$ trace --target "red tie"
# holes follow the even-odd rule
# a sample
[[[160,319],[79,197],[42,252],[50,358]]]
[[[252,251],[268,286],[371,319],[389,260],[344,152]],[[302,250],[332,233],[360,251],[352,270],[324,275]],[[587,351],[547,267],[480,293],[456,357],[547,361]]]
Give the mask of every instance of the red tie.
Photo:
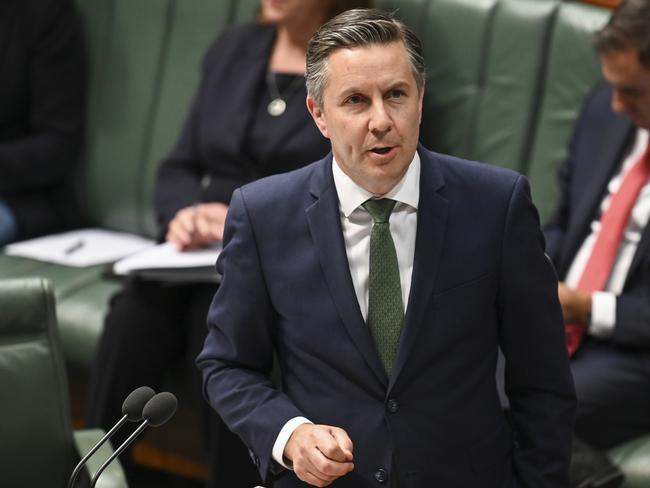
[[[619,189],[611,198],[610,205],[600,218],[600,229],[590,257],[586,265],[576,289],[582,292],[590,293],[603,290],[606,285],[616,259],[624,231],[627,226],[630,214],[641,190],[650,176],[650,143],[644,153],[634,164],[625,175]],[[565,324],[566,339],[569,356],[573,356],[580,345],[586,332],[586,325]]]

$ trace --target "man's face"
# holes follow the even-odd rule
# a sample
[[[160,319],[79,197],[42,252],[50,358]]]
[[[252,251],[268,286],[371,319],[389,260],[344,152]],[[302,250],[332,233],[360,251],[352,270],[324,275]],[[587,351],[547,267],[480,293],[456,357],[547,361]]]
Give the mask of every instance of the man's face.
[[[639,52],[635,47],[625,50],[608,53],[601,55],[601,66],[604,77],[613,88],[612,107],[614,111],[627,115],[638,128],[650,129],[650,69],[643,66],[639,60]]]
[[[335,158],[342,171],[361,187],[374,194],[384,194],[394,187],[405,174],[417,148],[422,109],[422,94],[418,90],[415,79],[411,71],[405,47],[402,42],[336,50],[328,58],[328,76],[320,108],[309,96],[307,100],[308,108],[322,134],[330,140]]]

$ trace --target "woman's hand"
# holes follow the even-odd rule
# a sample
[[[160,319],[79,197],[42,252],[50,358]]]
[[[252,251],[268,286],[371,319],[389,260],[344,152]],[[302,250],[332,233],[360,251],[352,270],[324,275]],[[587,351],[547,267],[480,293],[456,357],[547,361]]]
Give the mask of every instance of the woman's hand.
[[[179,210],[169,224],[166,240],[180,250],[197,249],[208,245],[223,238],[223,233],[228,206],[222,203],[202,203]]]

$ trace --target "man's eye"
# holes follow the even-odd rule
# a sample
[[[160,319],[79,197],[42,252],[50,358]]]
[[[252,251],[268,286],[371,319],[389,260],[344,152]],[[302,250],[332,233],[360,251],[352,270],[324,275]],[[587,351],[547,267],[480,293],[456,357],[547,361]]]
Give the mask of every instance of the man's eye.
[[[405,95],[403,91],[402,90],[394,89],[396,90],[391,90],[390,95],[391,98],[398,99],[404,96]]]
[[[640,96],[640,91],[638,90],[631,89],[626,91],[622,94],[625,96],[632,99],[637,98]]]
[[[345,102],[346,104],[355,105],[360,103],[363,101],[361,96],[357,95],[353,95],[349,97],[348,97]]]

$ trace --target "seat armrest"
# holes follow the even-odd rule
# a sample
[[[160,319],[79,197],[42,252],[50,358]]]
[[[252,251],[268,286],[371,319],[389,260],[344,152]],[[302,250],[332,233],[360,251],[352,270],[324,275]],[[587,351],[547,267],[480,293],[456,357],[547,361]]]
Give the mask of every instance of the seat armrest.
[[[644,488],[650,486],[650,435],[646,435],[620,445],[608,451],[608,456],[623,472],[625,476],[625,481],[621,488]]]
[[[124,472],[119,462],[119,459],[115,459],[103,472],[97,482],[96,488],[128,488],[128,486]],[[106,433],[100,429],[87,429],[74,431],[74,443],[80,458],[87,454],[93,447]],[[91,479],[107,458],[111,456],[114,452],[110,442],[106,442],[88,461],[85,467]]]

